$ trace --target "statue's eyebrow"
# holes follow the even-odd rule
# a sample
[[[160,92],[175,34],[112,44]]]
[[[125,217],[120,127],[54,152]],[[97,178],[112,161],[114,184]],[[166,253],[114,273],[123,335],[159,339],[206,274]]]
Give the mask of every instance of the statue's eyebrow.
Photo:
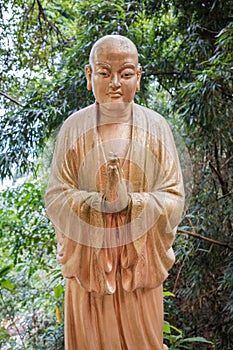
[[[122,70],[126,68],[130,68],[135,69],[136,68],[135,64],[128,62],[129,63],[125,63],[121,66],[121,70]]]
[[[111,66],[108,64],[104,62],[96,62],[95,65],[102,66],[106,68],[111,69]]]

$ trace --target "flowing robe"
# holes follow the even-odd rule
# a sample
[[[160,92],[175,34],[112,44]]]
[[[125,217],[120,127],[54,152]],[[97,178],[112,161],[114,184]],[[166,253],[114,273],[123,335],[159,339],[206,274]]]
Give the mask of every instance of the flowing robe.
[[[120,212],[106,214],[103,210],[104,193],[107,179],[104,145],[99,136],[97,128],[97,103],[75,113],[66,120],[61,129],[57,140],[46,197],[47,213],[55,228],[58,242],[58,259],[62,266],[62,272],[66,280],[65,315],[65,338],[66,350],[143,349],[163,350],[162,334],[163,330],[163,313],[162,284],[175,260],[172,245],[178,224],[182,214],[184,199],[182,177],[178,158],[171,131],[163,117],[147,108],[132,103],[133,117],[131,139],[128,143],[127,155],[121,160],[130,198],[128,207]],[[123,140],[113,140],[113,148]]]

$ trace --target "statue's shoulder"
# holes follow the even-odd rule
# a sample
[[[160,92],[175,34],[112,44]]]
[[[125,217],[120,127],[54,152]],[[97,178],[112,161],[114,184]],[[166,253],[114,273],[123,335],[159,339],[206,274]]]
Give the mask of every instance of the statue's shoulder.
[[[88,127],[89,130],[92,126],[95,119],[95,104],[93,104],[89,106],[79,110],[73,113],[64,121],[59,130],[58,138],[70,138],[71,135],[75,138],[79,137]]]
[[[91,118],[92,120],[95,113],[95,104],[92,104],[73,113],[64,121],[63,126],[63,127],[67,128],[75,126],[81,126],[82,122],[86,121]]]
[[[151,109],[142,105],[134,104],[135,106],[135,114],[138,115],[138,116],[141,121],[142,117],[144,117],[151,126],[153,125],[167,128],[168,126],[168,124],[166,120],[162,115]]]

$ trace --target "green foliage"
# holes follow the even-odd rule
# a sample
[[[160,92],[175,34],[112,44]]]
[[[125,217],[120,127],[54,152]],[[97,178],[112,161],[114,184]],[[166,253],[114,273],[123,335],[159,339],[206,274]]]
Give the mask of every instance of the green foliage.
[[[215,37],[205,37],[204,32],[202,38],[208,45],[208,50],[191,70],[191,79],[180,85],[173,102],[174,106],[180,117],[180,125],[181,131],[186,137],[186,142],[193,164],[194,182],[193,195],[188,214],[183,222],[184,229],[228,244],[229,248],[224,249],[212,244],[201,241],[195,241],[193,246],[188,252],[188,257],[180,254],[177,266],[179,273],[179,280],[177,284],[181,318],[190,319],[190,323],[197,325],[197,334],[209,334],[215,337],[213,327],[222,337],[222,341],[218,346],[225,349],[229,348],[232,341],[231,330],[231,321],[233,316],[231,307],[233,280],[229,273],[232,263],[232,213],[232,176],[233,172],[232,153],[233,148],[232,137],[232,117],[233,105],[231,97],[233,93],[232,78],[232,60],[229,56],[229,52],[232,48],[232,22],[226,23],[225,19],[225,27]],[[184,243],[180,237],[177,241],[177,247]],[[211,309],[216,311],[211,315],[207,311]],[[198,327],[198,321],[202,317],[202,324]],[[188,316],[187,313],[189,309],[194,310]],[[227,15],[223,11],[222,16]]]
[[[201,344],[213,344],[202,337],[198,337],[184,338],[183,335],[182,331],[173,326],[172,326],[167,322],[165,322],[164,327],[164,339],[168,341],[169,346],[169,350],[187,349],[192,350],[193,348],[193,343],[199,343],[199,345],[204,346]]]
[[[51,225],[45,215],[43,199],[43,188],[38,184],[31,182],[27,182],[22,185],[2,192],[0,198],[0,209],[1,219],[0,234],[1,238],[0,257],[1,267],[0,274],[0,316],[1,320],[0,343],[3,349],[44,349],[63,350],[63,303],[64,291],[63,280],[60,273],[60,267],[57,266],[55,258],[55,236]]]
[[[1,206],[0,211],[1,217],[0,234],[3,242],[10,256],[14,256],[14,263],[19,263],[26,259],[34,261],[35,265],[31,273],[37,268],[37,264],[40,264],[50,254],[54,251],[54,236],[52,227],[45,215],[42,191],[41,187],[36,188],[34,183],[28,182],[21,186],[3,191],[1,194]],[[43,235],[41,235],[41,231],[45,231]]]
[[[203,344],[208,344],[213,345],[211,344],[213,343],[209,341],[202,337],[193,337],[189,338],[185,337],[182,331],[176,327],[172,325],[171,325],[169,321],[165,320],[164,323],[164,327],[163,331],[165,343],[168,345],[169,349],[170,350],[187,349],[192,350],[193,348],[193,343],[197,343],[201,346],[203,346]],[[165,308],[165,316],[171,316],[172,312],[174,315],[174,305],[172,301],[167,297],[172,297],[176,296],[173,293],[165,291],[163,294],[165,298],[164,300]],[[166,311],[168,308],[169,312],[167,313]],[[210,347],[213,348],[212,346]]]

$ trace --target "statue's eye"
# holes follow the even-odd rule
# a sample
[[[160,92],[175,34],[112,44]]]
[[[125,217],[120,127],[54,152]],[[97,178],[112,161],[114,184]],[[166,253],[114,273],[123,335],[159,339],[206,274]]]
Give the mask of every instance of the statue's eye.
[[[105,77],[109,77],[110,74],[108,74],[110,73],[104,70],[99,70],[98,73],[100,76]]]
[[[123,71],[121,74],[122,77],[128,79],[126,78],[130,78],[134,75],[134,71],[132,70],[125,70],[127,71]]]

